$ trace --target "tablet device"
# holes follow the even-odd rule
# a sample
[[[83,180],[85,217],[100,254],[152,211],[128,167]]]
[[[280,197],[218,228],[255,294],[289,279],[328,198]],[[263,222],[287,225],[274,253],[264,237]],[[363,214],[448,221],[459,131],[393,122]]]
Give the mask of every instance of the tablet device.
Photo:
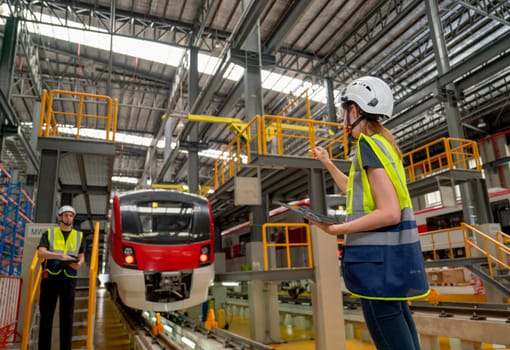
[[[322,223],[329,224],[337,224],[339,223],[337,219],[320,213],[306,206],[292,205],[278,201],[273,201],[273,203],[284,207],[297,213],[310,220]]]

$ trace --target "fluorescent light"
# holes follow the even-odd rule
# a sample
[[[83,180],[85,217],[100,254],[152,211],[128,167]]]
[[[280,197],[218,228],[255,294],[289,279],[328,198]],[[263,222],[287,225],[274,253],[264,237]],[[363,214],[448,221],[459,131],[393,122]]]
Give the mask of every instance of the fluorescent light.
[[[222,282],[222,284],[221,282],[222,286],[227,286],[228,288],[228,286],[232,287],[239,286],[239,282]]]

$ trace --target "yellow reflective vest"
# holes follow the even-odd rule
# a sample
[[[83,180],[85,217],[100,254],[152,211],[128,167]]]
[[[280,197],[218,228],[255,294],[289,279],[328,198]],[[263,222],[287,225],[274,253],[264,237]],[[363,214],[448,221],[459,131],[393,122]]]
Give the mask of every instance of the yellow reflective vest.
[[[72,229],[66,241],[60,227],[48,228],[48,232],[49,250],[53,252],[62,253],[73,256],[78,257],[83,236],[83,233],[76,230]],[[69,267],[65,267],[66,263],[60,260],[54,259],[48,259],[45,263],[45,270],[52,275],[58,275],[63,271],[66,276],[72,278],[76,278],[77,272],[76,270]]]
[[[401,210],[401,222],[395,225],[367,232],[360,232],[346,235],[344,249],[342,256],[342,268],[343,276],[347,289],[360,298],[384,300],[405,300],[422,298],[427,295],[429,290],[419,238],[411,200],[407,187],[404,169],[400,158],[388,140],[378,134],[371,136],[361,134],[357,143],[366,142],[382,164],[397,193]],[[347,221],[351,221],[368,214],[376,208],[370,185],[361,154],[358,151],[353,160],[349,174],[347,189]]]

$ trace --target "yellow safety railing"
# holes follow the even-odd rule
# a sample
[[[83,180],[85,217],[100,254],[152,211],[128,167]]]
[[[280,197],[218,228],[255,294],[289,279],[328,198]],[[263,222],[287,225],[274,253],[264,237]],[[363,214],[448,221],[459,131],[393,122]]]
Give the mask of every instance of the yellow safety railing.
[[[311,109],[309,101],[308,90],[309,89],[305,89],[301,94],[295,97],[285,106],[276,114],[279,116],[284,116],[286,112],[290,110],[291,108],[296,106],[301,99],[303,98],[305,99],[305,103],[306,115],[308,119],[311,119]]]
[[[87,332],[87,336],[86,349],[90,350],[94,348],[93,340],[94,340],[95,321],[96,301],[96,283],[98,272],[98,257],[99,235],[100,226],[99,222],[96,222],[94,231],[93,242],[90,264],[89,281],[88,311],[87,320],[88,327]]]
[[[24,326],[21,345],[21,350],[27,350],[29,341],[31,321],[33,309],[34,302],[36,302],[36,297],[38,297],[39,288],[42,272],[41,264],[42,260],[38,255],[38,251],[36,251],[32,260],[29,270],[27,293],[25,305],[24,316]]]
[[[454,253],[454,249],[460,245],[464,245],[465,242],[461,226],[454,227],[445,229],[441,229],[420,233],[420,237],[421,245],[423,251],[432,251],[434,261],[440,259],[437,253],[439,250],[443,250],[448,249],[449,253],[449,257],[453,259],[455,257]]]
[[[307,248],[308,264],[311,269],[313,266],[313,260],[311,246],[310,226],[308,224],[300,223],[267,223],[262,226],[262,235],[264,259],[264,270],[269,271],[269,248],[285,248],[285,252],[287,268],[293,268],[291,257],[291,249],[297,247],[303,247]],[[268,243],[267,236],[269,228],[278,228],[283,230],[285,238],[283,243]],[[290,243],[289,234],[290,228],[304,228],[306,233],[306,242],[294,243]]]
[[[460,169],[465,170],[476,170],[481,171],[481,163],[477,143],[471,140],[455,138],[441,138],[402,155],[405,166],[405,170],[408,182],[413,182],[422,178],[436,174],[446,170]]]
[[[337,158],[348,159],[347,136],[343,132],[343,137],[339,138],[334,135],[330,135],[330,130],[335,128],[343,130],[343,124],[309,119],[266,115],[257,116],[245,125],[225,148],[214,164],[214,176],[201,186],[216,189],[240,172],[245,164],[250,164],[254,155],[267,155],[272,154],[280,156],[295,156],[312,157],[310,150],[316,145],[321,145],[327,149],[331,158]],[[276,143],[276,148],[268,145]],[[338,154],[338,149],[343,152]]]
[[[486,257],[490,277],[494,279],[495,274],[494,273],[493,262],[501,269],[505,269],[510,272],[510,261],[505,259],[509,259],[510,255],[510,247],[506,246],[504,242],[510,238],[510,236],[500,231],[496,233],[494,238],[489,235],[466,223],[462,223],[461,226],[462,226],[466,249],[466,256],[470,258],[473,254],[472,250]]]
[[[270,115],[264,115],[261,119],[261,135],[262,154],[275,154],[280,156],[289,155],[303,155],[310,156],[310,150],[317,145],[323,145],[329,151],[331,158],[337,158],[348,159],[347,134],[343,133],[341,138],[336,138],[330,135],[330,129],[339,128],[343,129],[343,124],[309,119]],[[271,142],[274,140],[276,144],[276,150],[272,147]],[[342,149],[342,153],[336,154],[335,149]]]
[[[59,136],[59,126],[66,125],[77,128],[75,139],[80,140],[80,132],[84,123],[82,119],[95,119],[105,132],[105,142],[115,142],[115,138],[117,123],[118,99],[113,99],[108,96],[61,90],[52,90],[49,92],[43,89],[40,111],[40,121],[38,131],[38,137],[54,137]],[[72,111],[55,110],[54,105],[57,102],[65,106],[70,105]],[[96,111],[104,110],[104,115],[86,113],[87,107]]]
[[[207,187],[216,189],[238,173],[242,168],[242,164],[250,164],[253,153],[260,153],[260,142],[258,142],[258,135],[256,130],[259,130],[260,118],[257,116],[243,127],[228,145],[224,149],[217,160],[214,163],[214,173],[212,178],[202,185]]]

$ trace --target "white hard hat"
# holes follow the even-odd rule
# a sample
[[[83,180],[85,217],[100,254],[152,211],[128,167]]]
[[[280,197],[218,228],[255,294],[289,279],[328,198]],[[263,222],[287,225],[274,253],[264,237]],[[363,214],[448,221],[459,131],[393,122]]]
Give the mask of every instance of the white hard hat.
[[[392,92],[387,83],[377,77],[369,76],[364,76],[353,81],[342,91],[341,98],[341,102],[347,102],[352,101],[358,104],[361,110],[370,114],[381,115],[390,118],[392,115],[394,102]]]
[[[72,212],[74,216],[75,214],[76,216],[76,212],[75,209],[71,206],[67,205],[63,205],[58,211],[58,216],[62,215],[65,212]]]

